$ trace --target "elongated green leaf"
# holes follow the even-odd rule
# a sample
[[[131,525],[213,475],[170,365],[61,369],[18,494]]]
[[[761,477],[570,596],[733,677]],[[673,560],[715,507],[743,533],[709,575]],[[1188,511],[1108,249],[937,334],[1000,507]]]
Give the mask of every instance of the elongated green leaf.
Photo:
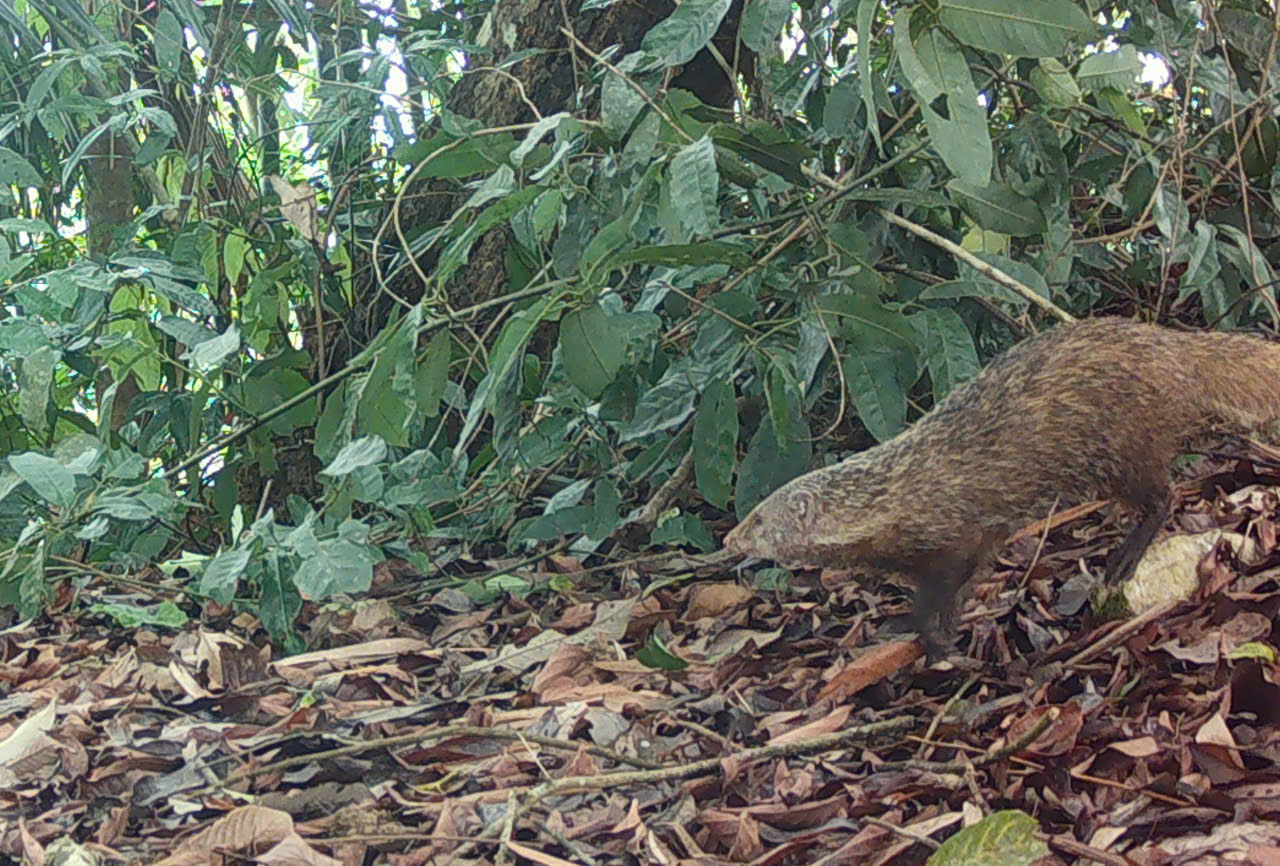
[[[1035,201],[1019,194],[1007,183],[995,182],[979,187],[956,178],[948,183],[947,187],[953,198],[971,219],[982,228],[1012,236],[1024,236],[1042,233],[1047,229],[1047,221],[1039,204]]]
[[[415,394],[419,409],[429,418],[437,417],[439,413],[439,405],[445,390],[452,349],[452,339],[447,331],[443,331],[434,337],[426,352],[422,362],[418,365],[415,376]]]
[[[19,409],[25,424],[35,432],[45,432],[49,426],[48,416],[54,370],[60,356],[59,351],[47,346],[42,346],[24,359],[20,376],[18,397]]]
[[[1049,57],[1063,54],[1071,40],[1085,40],[1093,37],[1097,28],[1084,12],[1070,0],[940,0],[940,21],[962,42],[975,47],[1008,55],[1030,57]]]
[[[699,140],[681,149],[672,161],[670,184],[672,200],[679,209],[682,221],[694,232],[705,235],[710,234],[718,222],[717,201],[719,186],[719,174],[716,167],[714,147],[710,138],[705,136]]]
[[[910,20],[914,9],[907,9],[895,19],[894,42],[902,69],[924,116],[932,144],[950,170],[960,178],[978,186],[984,186],[990,181],[993,159],[990,135],[967,62],[959,47],[937,30],[926,31],[915,43],[910,37]],[[934,108],[940,99],[945,103],[945,116]]]
[[[694,426],[693,452],[695,475],[699,490],[707,501],[721,509],[726,508],[732,491],[732,479],[736,462],[739,421],[733,386],[730,382],[721,379],[711,382],[703,392]]]
[[[857,15],[858,50],[857,61],[860,89],[866,113],[866,125],[870,129],[878,151],[883,152],[883,143],[880,136],[877,109],[873,90],[872,71],[872,55],[871,51],[874,14],[880,0],[859,0]]]
[[[972,336],[960,316],[952,309],[927,309],[922,314],[926,323],[925,352],[932,382],[935,401],[941,401],[953,388],[976,375],[980,367]]]
[[[672,14],[649,30],[642,39],[641,50],[655,56],[660,65],[667,66],[683,65],[693,58],[711,39],[731,4],[731,0],[685,0],[675,8]]]
[[[45,501],[64,509],[68,508],[76,501],[74,474],[57,460],[35,452],[24,452],[8,456],[9,466]]]

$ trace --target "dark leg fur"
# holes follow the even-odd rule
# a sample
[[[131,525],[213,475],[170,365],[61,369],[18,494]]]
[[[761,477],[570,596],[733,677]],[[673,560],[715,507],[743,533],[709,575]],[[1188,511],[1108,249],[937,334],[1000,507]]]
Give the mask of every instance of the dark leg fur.
[[[941,553],[919,559],[916,573],[920,580],[916,593],[910,622],[919,634],[930,662],[944,659],[954,651],[956,613],[962,588],[975,573],[976,563],[973,558]]]
[[[1171,503],[1166,491],[1157,502],[1150,502],[1141,508],[1143,516],[1139,524],[1111,554],[1108,558],[1105,576],[1106,584],[1113,586],[1131,576],[1138,563],[1156,535],[1168,519]]]

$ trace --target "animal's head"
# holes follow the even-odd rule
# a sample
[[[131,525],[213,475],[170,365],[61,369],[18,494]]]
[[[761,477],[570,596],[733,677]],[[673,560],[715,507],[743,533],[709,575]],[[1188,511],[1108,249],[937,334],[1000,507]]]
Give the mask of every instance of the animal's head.
[[[809,473],[793,480],[776,491],[755,507],[725,539],[725,547],[732,553],[769,559],[784,565],[842,565],[858,558],[875,528],[869,526],[858,505],[856,487],[848,484],[850,468],[847,464]]]

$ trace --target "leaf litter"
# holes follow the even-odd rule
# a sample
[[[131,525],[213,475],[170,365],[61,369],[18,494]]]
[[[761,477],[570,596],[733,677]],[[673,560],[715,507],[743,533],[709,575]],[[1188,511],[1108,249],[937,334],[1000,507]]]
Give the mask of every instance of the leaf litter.
[[[719,557],[680,561],[669,574],[638,560],[601,582],[561,555],[524,577],[537,586],[573,586],[479,606],[452,587],[415,599],[416,578],[402,563],[384,564],[370,599],[306,608],[307,651],[287,658],[273,652],[252,616],[225,612],[177,631],[119,628],[87,611],[86,600],[145,603],[104,579],[60,598],[47,616],[0,631],[0,855],[11,859],[182,864],[244,858],[302,863],[778,864],[960,863],[995,855],[1005,862],[1135,864],[1280,863],[1280,687],[1271,626],[1280,607],[1277,484],[1248,460],[1207,460],[1208,470],[1177,488],[1173,543],[1151,568],[1194,575],[1193,592],[1145,590],[1139,615],[1106,621],[1092,610],[1085,573],[1097,574],[1121,531],[1111,508],[1078,508],[1019,534],[965,605],[956,659],[927,668],[914,641],[876,636],[882,621],[910,604],[903,587],[833,572],[799,572],[786,590],[754,590]],[[675,659],[669,670],[639,659]]]

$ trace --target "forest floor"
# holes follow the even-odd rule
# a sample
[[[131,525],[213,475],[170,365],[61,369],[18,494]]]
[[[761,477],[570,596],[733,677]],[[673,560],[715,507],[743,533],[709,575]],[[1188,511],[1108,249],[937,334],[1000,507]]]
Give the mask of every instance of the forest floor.
[[[0,859],[40,863],[47,856],[76,856],[80,862],[197,863],[239,858],[300,863],[757,864],[761,866],[912,863],[988,853],[1008,863],[1184,864],[1230,862],[1280,865],[1280,673],[1271,629],[1280,605],[1280,469],[1253,454],[1253,460],[1210,458],[1179,484],[1170,529],[1197,542],[1170,547],[1158,570],[1192,577],[1184,601],[1157,589],[1139,615],[1105,621],[1091,611],[1084,573],[1099,574],[1127,519],[1106,503],[1065,512],[1021,534],[1004,550],[996,573],[967,599],[955,659],[927,667],[915,642],[877,637],[883,618],[907,611],[910,589],[839,572],[798,572],[789,585],[762,591],[721,557],[652,557],[586,573],[572,556],[551,556],[532,566],[454,560],[457,584],[425,594],[405,563],[384,562],[366,599],[306,606],[299,624],[309,649],[288,658],[272,648],[250,613],[210,610],[178,631],[123,627],[93,605],[182,598],[176,583],[156,572],[147,587],[104,577],[64,587],[45,616],[0,630]],[[480,603],[468,574],[520,576],[533,591]],[[1217,530],[1244,534],[1251,546],[1237,555]]]

